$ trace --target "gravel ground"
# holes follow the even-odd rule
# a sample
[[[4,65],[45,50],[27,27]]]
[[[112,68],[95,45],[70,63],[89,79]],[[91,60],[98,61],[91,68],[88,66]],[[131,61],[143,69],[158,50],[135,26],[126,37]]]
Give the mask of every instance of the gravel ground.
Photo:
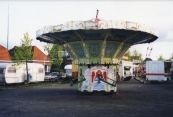
[[[100,93],[94,93],[93,95],[83,94],[77,94],[77,85],[70,88],[70,84],[60,84],[53,86],[32,87],[26,88],[17,88],[6,90],[0,90],[0,117],[173,117],[173,83],[171,82],[167,84],[143,84],[133,79],[130,81],[123,81],[118,83],[118,89],[119,95],[104,95]]]

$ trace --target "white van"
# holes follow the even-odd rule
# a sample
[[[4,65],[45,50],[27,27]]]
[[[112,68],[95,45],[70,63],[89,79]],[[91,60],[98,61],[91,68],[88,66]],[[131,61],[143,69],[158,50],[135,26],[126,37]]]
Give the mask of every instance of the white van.
[[[133,62],[129,61],[121,61],[121,63],[119,65],[119,74],[121,79],[123,79],[127,78],[127,77],[131,79],[133,71]]]
[[[5,80],[7,84],[14,83],[23,83],[26,79],[27,81],[26,64],[23,64],[18,66],[14,66],[14,63],[11,63],[7,65],[5,71]],[[29,81],[31,82],[35,82],[44,81],[45,74],[44,67],[42,64],[34,63],[28,63],[28,67]]]

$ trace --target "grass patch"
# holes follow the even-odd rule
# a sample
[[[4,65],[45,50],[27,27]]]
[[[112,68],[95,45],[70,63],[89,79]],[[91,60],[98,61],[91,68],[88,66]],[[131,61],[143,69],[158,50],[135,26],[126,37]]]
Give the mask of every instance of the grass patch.
[[[5,88],[3,84],[3,86],[0,86],[0,90],[6,90],[20,88],[30,88],[39,87],[52,86],[56,86],[57,85],[58,86],[60,84],[69,84],[69,86],[71,81],[68,79],[64,79],[62,80],[61,80],[53,82],[47,81],[43,82],[39,82],[27,84],[22,83],[18,84],[9,84],[5,85]]]

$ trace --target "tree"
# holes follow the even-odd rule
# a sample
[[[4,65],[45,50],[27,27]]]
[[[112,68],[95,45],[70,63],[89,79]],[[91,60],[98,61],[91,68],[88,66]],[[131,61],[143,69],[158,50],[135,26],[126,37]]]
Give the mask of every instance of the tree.
[[[129,58],[128,59],[130,62],[131,60],[131,55],[130,50],[126,50],[128,51],[123,55]]]
[[[159,60],[164,60],[163,55],[158,55],[160,56],[156,59]]]
[[[28,68],[28,60],[31,60],[33,56],[32,47],[32,41],[34,40],[30,39],[30,38],[27,32],[26,35],[25,33],[23,39],[21,39],[20,46],[16,46],[14,52],[14,54],[12,58],[15,63],[14,66],[16,67],[20,66],[20,65],[25,63],[26,65],[27,79],[26,83],[27,81],[27,85],[29,83]]]
[[[51,59],[51,64],[56,65],[57,65],[58,70],[60,73],[60,68],[61,64],[63,61],[62,54],[62,50],[63,50],[62,46],[57,44],[53,44],[51,48],[48,44],[48,46],[44,46],[44,49],[48,52],[49,56]]]
[[[136,49],[132,52],[132,55],[128,49],[126,56],[127,55],[129,59],[129,61],[137,60],[139,60],[143,61],[142,56],[141,52],[140,54]]]
[[[53,45],[54,44],[49,44],[51,43],[44,45],[43,47],[45,52],[47,52],[47,56],[48,55]]]

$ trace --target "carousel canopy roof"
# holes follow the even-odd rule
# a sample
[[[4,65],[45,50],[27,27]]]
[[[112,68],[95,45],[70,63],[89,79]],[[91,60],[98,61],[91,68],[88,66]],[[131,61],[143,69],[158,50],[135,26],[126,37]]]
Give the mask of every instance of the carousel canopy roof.
[[[65,49],[74,60],[76,64],[92,64],[90,63],[98,64],[102,64],[106,63],[113,64],[118,63],[118,62],[129,48],[131,46],[136,44],[149,43],[155,41],[158,37],[157,31],[144,25],[133,22],[125,21],[102,20],[98,18],[95,18],[90,20],[84,21],[71,21],[64,24],[57,25],[51,26],[46,26],[36,32],[36,39],[44,42],[58,44],[63,44],[64,49]]]
[[[36,31],[36,39],[44,42],[51,43],[63,44],[69,42],[79,41],[84,40],[82,41],[93,40],[103,40],[107,37],[107,41],[117,41],[122,42],[129,43],[133,45],[135,44],[148,43],[155,41],[158,37],[158,33],[154,29],[150,28],[143,24],[139,24],[135,22],[123,21],[119,21],[109,20],[105,21],[98,18],[93,18],[93,19],[85,21],[70,21],[64,24],[50,26],[46,26]]]

